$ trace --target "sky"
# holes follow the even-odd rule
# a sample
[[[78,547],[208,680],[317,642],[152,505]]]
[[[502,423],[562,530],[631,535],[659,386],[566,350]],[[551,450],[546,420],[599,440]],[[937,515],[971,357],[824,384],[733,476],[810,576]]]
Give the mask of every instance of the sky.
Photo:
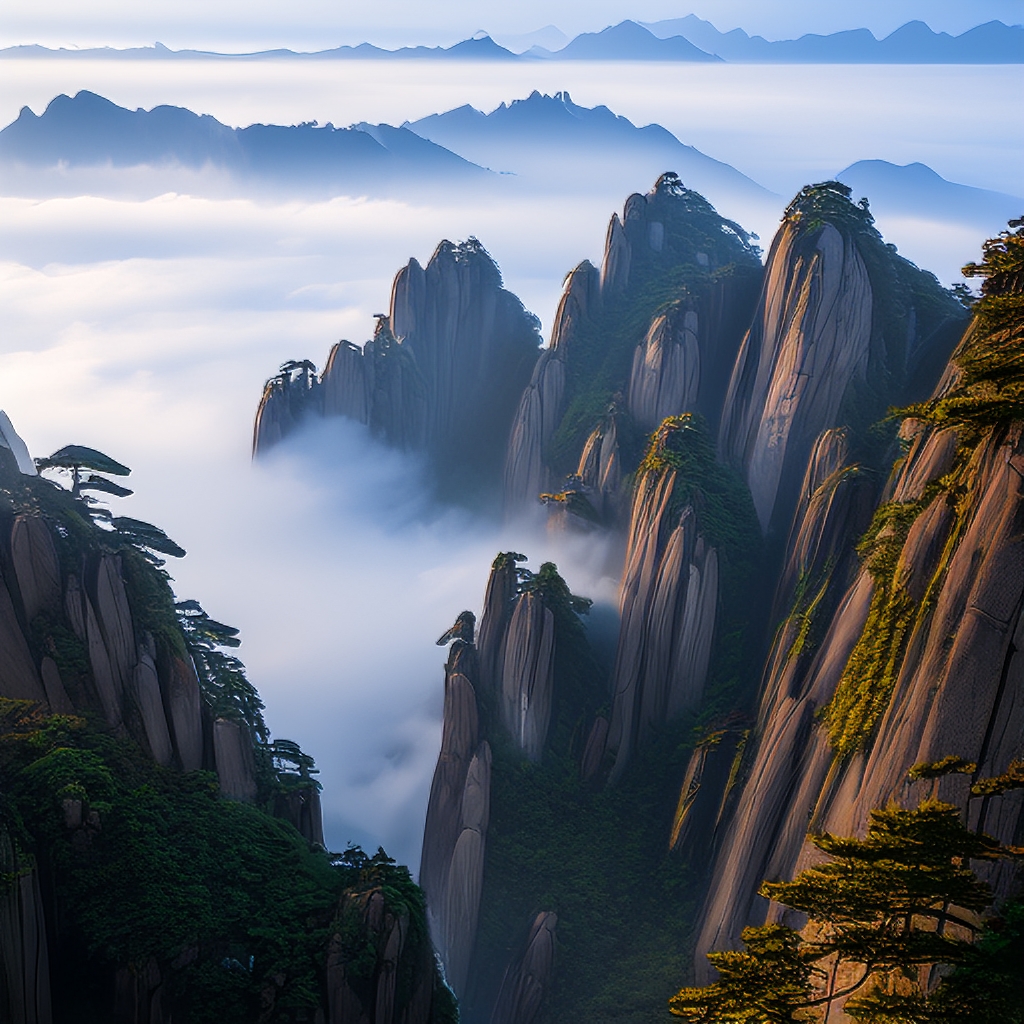
[[[368,41],[381,45],[449,45],[482,29],[493,34],[530,32],[552,23],[571,36],[582,31],[595,31],[625,19],[652,21],[695,13],[725,31],[737,27],[771,38],[788,38],[807,32],[824,33],[866,26],[881,36],[912,19],[925,20],[934,30],[957,33],[994,18],[1014,25],[1024,20],[1024,0],[766,0],[593,0],[585,5],[575,0],[521,0],[514,4],[496,0],[382,0],[371,5],[348,0],[299,0],[286,4],[276,0],[152,0],[142,3],[119,0],[6,0],[0,28],[0,45],[36,43],[53,46],[144,45],[158,40],[173,48],[209,48],[232,52],[280,46],[309,50]]]

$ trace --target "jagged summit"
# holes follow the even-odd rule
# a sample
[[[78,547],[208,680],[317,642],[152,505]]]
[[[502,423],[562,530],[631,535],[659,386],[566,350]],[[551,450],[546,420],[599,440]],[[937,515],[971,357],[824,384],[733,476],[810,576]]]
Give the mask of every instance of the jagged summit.
[[[368,425],[372,432],[397,448],[427,453],[442,494],[465,503],[490,499],[516,402],[540,352],[539,322],[514,295],[503,288],[499,268],[478,240],[471,238],[463,243],[441,242],[424,268],[414,259],[395,276],[389,313],[378,317],[374,337],[361,348],[344,340],[333,347],[321,377],[307,360],[284,365],[280,374],[268,381],[257,415],[254,433],[254,454],[264,452],[297,426],[306,415],[342,416]]]
[[[639,174],[654,176],[666,167],[674,167],[691,186],[704,194],[728,194],[755,200],[775,199],[772,194],[736,169],[685,144],[660,125],[638,126],[602,105],[590,108],[575,103],[567,90],[550,95],[534,90],[527,98],[504,102],[488,113],[467,105],[409,122],[402,126],[493,170],[510,171],[550,183],[572,184],[619,171],[624,181],[634,181]]]
[[[639,461],[637,437],[668,415],[688,410],[701,412],[716,425],[732,360],[760,282],[761,264],[749,235],[738,225],[721,217],[701,195],[683,185],[677,174],[665,173],[647,195],[634,194],[610,221],[601,271],[584,262],[568,276],[553,328],[551,346],[542,356],[520,404],[506,457],[505,496],[507,510],[515,512],[534,503],[540,493],[556,492],[567,474],[576,474],[591,493],[591,504],[620,508],[619,485]]]
[[[166,105],[131,111],[85,89],[71,97],[63,94],[53,98],[40,116],[24,106],[17,119],[0,132],[0,161],[9,167],[21,165],[35,168],[112,166],[123,167],[175,165],[196,170],[210,167],[226,171],[242,180],[357,187],[406,180],[429,181],[435,179],[466,181],[488,178],[486,171],[405,128],[362,125],[344,128],[310,122],[290,126],[257,124],[233,129],[209,115],[199,115],[185,108]]]

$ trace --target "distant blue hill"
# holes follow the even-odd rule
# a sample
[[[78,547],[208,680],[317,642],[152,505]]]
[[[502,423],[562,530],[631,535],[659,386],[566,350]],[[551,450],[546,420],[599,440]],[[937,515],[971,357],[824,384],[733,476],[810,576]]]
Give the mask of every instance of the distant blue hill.
[[[824,35],[808,34],[792,40],[770,41],[738,29],[722,33],[710,23],[694,15],[648,23],[626,21],[596,33],[583,33],[555,52],[536,46],[518,55],[485,35],[464,40],[449,47],[407,47],[391,50],[364,43],[308,53],[277,49],[241,54],[228,54],[190,49],[172,50],[158,43],[151,47],[124,48],[50,49],[36,44],[0,48],[0,59],[223,60],[233,61],[290,60],[388,60],[474,61],[567,60],[699,62],[711,61],[781,63],[1024,63],[1024,27],[991,21],[956,36],[933,32],[923,21],[911,21],[881,40],[864,28]]]
[[[680,142],[670,131],[658,125],[638,126],[604,106],[589,108],[575,104],[567,91],[548,96],[535,90],[528,98],[501,105],[487,114],[469,105],[407,123],[403,126],[475,163],[542,181],[584,187],[587,181],[615,176],[634,189],[650,185],[659,174],[670,169],[680,174],[685,184],[707,195],[713,200],[725,193],[761,200],[778,198],[733,167]]]
[[[985,64],[1024,63],[1024,27],[993,21],[975,27],[955,37],[943,32],[935,33],[922,21],[910,21],[881,40],[865,28],[824,35],[808,34],[793,40],[769,41],[759,36],[751,36],[739,28],[723,34],[710,23],[692,14],[685,17],[644,24],[652,33],[663,38],[682,36],[701,49],[730,62],[799,63],[970,63]]]
[[[1024,198],[950,182],[925,164],[913,163],[901,166],[882,160],[862,160],[837,173],[837,179],[852,187],[854,199],[866,195],[875,213],[979,226],[990,232],[1005,227],[1007,220],[1024,215]]]
[[[522,58],[485,36],[464,40],[448,48],[419,46],[388,50],[366,43],[353,46],[343,46],[309,53],[278,49],[239,54],[228,54],[190,49],[172,50],[158,42],[151,47],[118,48],[104,47],[71,50],[67,49],[52,49],[35,44],[8,47],[0,50],[0,59],[67,58],[146,60],[202,59],[239,61],[243,62],[276,59],[331,60],[342,59],[407,60],[516,61]]]
[[[209,165],[245,177],[355,187],[399,180],[419,181],[440,179],[462,181],[486,179],[489,172],[408,130],[384,125],[343,128],[312,123],[290,126],[256,124],[243,128],[230,128],[209,115],[199,115],[182,107],[158,106],[149,111],[125,109],[91,92],[81,91],[73,97],[58,95],[39,117],[25,106],[15,121],[0,131],[0,159],[4,164],[37,167],[124,167],[177,165],[198,170]]]
[[[525,55],[560,60],[703,62],[713,62],[721,60],[699,48],[681,35],[660,38],[634,21],[627,20],[597,33],[585,33],[577,36],[561,49],[552,53],[539,47],[532,48]]]

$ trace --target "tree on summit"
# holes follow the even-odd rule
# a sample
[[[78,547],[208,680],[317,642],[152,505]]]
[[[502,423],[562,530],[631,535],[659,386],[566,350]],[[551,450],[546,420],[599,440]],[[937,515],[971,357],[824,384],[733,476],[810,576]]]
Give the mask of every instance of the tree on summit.
[[[40,472],[55,470],[69,473],[71,477],[71,491],[74,496],[79,497],[82,491],[89,490],[101,491],[120,497],[131,495],[133,491],[95,474],[95,472],[116,476],[129,476],[131,470],[98,450],[78,445],[68,445],[48,457],[35,460],[37,468]],[[86,469],[96,471],[83,479],[83,473]]]

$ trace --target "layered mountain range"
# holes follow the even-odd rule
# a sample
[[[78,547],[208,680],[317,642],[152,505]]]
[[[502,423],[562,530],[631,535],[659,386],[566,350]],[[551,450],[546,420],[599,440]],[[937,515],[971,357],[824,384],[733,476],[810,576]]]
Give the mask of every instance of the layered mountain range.
[[[84,89],[72,97],[61,94],[52,100],[40,116],[23,107],[18,118],[0,132],[0,159],[9,174],[12,167],[51,168],[170,166],[198,171],[211,166],[245,180],[339,188],[378,189],[383,185],[444,182],[469,183],[490,177],[487,171],[406,129],[385,125],[336,128],[311,122],[292,126],[254,124],[243,128],[230,128],[209,115],[198,115],[188,109],[166,105],[132,111]]]
[[[794,63],[1021,63],[1024,59],[1024,27],[991,20],[955,36],[933,30],[922,21],[909,22],[880,40],[868,29],[855,29],[823,35],[806,33],[798,38],[771,41],[738,28],[725,33],[694,15],[644,24],[627,20],[598,32],[585,32],[568,41],[554,26],[528,36],[506,38],[507,48],[482,32],[448,47],[406,46],[392,51],[366,42],[308,53],[282,49],[230,54],[191,49],[173,50],[158,42],[151,47],[115,48],[53,49],[37,45],[20,45],[0,49],[0,59],[66,58],[107,59],[272,60],[279,59],[348,60],[516,61],[555,60]],[[538,38],[557,41],[553,49],[535,42],[526,49],[515,43]]]
[[[1018,366],[1013,352],[1021,320],[974,321],[961,299],[884,243],[865,203],[836,181],[806,187],[790,203],[763,264],[748,234],[667,173],[647,195],[633,194],[610,222],[600,268],[584,261],[567,275],[548,346],[521,364],[529,379],[498,391],[502,424],[492,423],[490,458],[503,461],[502,498],[506,519],[541,516],[550,530],[607,540],[619,586],[616,631],[585,599],[573,595],[553,563],[529,571],[520,552],[501,552],[492,567],[479,616],[465,610],[448,633],[443,737],[428,808],[420,876],[433,940],[467,1021],[650,1020],[691,972],[708,979],[706,951],[737,948],[746,925],[798,919],[757,894],[763,879],[788,878],[820,857],[807,832],[863,835],[872,809],[936,796],[962,807],[970,825],[1012,844],[1023,822],[1020,792],[974,797],[965,775],[910,781],[913,765],[951,758],[983,777],[1006,772],[1024,752],[1016,636],[1024,598],[1019,569]],[[257,420],[256,452],[271,442],[263,427],[298,389],[300,412],[332,414],[318,403],[341,366],[334,356],[325,374],[289,368],[268,384]],[[378,329],[418,367],[417,337],[402,337],[395,302]],[[1020,879],[1007,865],[985,869],[996,903],[1016,894]],[[340,380],[358,392],[373,339]],[[399,443],[430,451],[429,430]],[[424,360],[424,384],[437,373],[433,355]],[[492,304],[493,284],[476,295]],[[1018,295],[1019,277],[1001,286]]]

